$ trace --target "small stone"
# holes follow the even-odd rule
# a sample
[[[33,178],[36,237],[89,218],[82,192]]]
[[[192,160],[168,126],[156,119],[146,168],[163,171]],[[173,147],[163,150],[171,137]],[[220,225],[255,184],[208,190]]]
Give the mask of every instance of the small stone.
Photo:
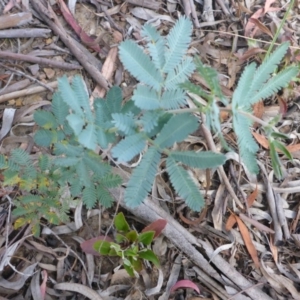
[[[28,69],[31,73],[33,76],[37,75],[37,74],[39,70],[39,65],[37,64],[36,64],[29,66]]]
[[[43,70],[45,73],[48,79],[52,79],[55,75],[55,71],[51,68],[44,68]]]

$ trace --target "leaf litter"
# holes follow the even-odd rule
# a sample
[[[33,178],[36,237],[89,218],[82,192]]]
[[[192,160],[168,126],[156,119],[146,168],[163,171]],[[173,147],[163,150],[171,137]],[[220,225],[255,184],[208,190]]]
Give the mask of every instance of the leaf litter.
[[[230,115],[223,119],[223,132],[233,151],[230,155],[231,173],[227,167],[224,173],[241,203],[243,209],[234,205],[225,185],[221,184],[217,173],[200,174],[190,169],[193,179],[200,182],[199,187],[206,198],[206,209],[198,215],[180,206],[181,200],[173,191],[168,178],[164,176],[164,160],[160,165],[160,170],[152,194],[154,204],[147,201],[138,211],[132,211],[120,202],[135,226],[141,227],[159,219],[166,220],[168,225],[157,252],[162,263],[161,270],[147,269],[137,288],[130,288],[135,282],[128,277],[125,285],[111,279],[119,273],[119,262],[82,253],[80,243],[109,232],[117,206],[108,210],[96,209],[89,211],[75,206],[69,210],[75,220],[68,224],[43,228],[41,238],[32,238],[28,226],[15,231],[10,211],[18,190],[1,188],[1,216],[0,263],[2,274],[0,295],[10,299],[35,299],[58,298],[79,293],[90,299],[173,299],[180,295],[190,295],[189,299],[197,299],[197,293],[179,289],[170,295],[171,286],[192,288],[208,299],[250,299],[300,299],[298,290],[299,272],[298,254],[300,245],[298,232],[299,210],[299,125],[299,107],[293,103],[299,96],[299,86],[295,82],[281,93],[254,108],[255,115],[264,120],[266,114],[282,112],[279,129],[290,137],[286,145],[295,158],[291,163],[278,151],[286,173],[285,181],[277,182],[274,178],[265,137],[259,126],[254,126],[253,134],[261,147],[258,158],[263,166],[261,178],[253,178],[241,164],[235,150],[237,145],[232,132]],[[6,1],[0,1],[0,16],[9,26],[9,31],[3,26],[0,31],[0,96],[2,123],[0,132],[2,141],[1,153],[9,154],[14,147],[26,149],[35,159],[43,150],[30,143],[36,127],[32,122],[32,113],[40,107],[47,109],[58,78],[65,74],[70,77],[81,73],[92,97],[104,97],[108,87],[115,84],[120,85],[126,95],[137,83],[123,69],[118,59],[117,44],[125,38],[141,40],[140,28],[146,22],[155,26],[166,35],[180,14],[191,17],[194,24],[193,39],[189,53],[200,56],[201,60],[217,70],[223,93],[230,98],[244,67],[251,61],[261,62],[288,6],[288,2],[269,0],[260,2],[248,0],[236,2],[219,1],[158,1],[49,1],[50,7],[43,1]],[[291,42],[290,52],[285,59],[287,64],[299,61],[299,21],[297,15],[300,5],[296,1],[288,19],[279,33],[277,44],[287,40]],[[175,145],[179,149],[195,149],[195,144],[207,143],[202,133],[197,131],[192,140]],[[200,75],[194,74],[191,79],[204,88],[208,88]],[[128,166],[120,166],[118,172],[131,172]],[[182,252],[189,261],[190,267],[184,267]],[[123,193],[121,189],[115,196],[118,201]],[[170,281],[171,269],[177,276]],[[219,149],[218,139],[214,137],[217,149]],[[48,29],[42,33],[36,29]],[[24,31],[32,33],[27,37]]]

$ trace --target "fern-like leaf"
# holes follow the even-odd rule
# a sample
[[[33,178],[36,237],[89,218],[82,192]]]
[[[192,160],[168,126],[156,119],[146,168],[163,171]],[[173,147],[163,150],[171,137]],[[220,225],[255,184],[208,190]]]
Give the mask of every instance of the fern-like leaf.
[[[147,38],[148,42],[148,49],[152,59],[155,66],[158,70],[161,70],[165,62],[164,52],[165,48],[165,43],[164,39],[158,32],[154,27],[148,24],[145,24],[142,29],[141,34],[142,36]]]
[[[92,122],[93,118],[93,115],[90,106],[88,94],[86,86],[81,76],[77,75],[75,75],[72,81],[72,85],[71,86],[76,95],[76,100],[74,99],[73,101],[78,101],[78,102],[84,111],[85,115],[85,118]]]
[[[120,59],[125,67],[137,80],[145,83],[153,88],[157,91],[159,91],[161,87],[162,77],[159,71],[155,67],[154,63],[150,60],[149,56],[145,54],[141,48],[137,46],[134,42],[130,40],[125,40],[127,41],[122,42],[119,47],[119,51]]]
[[[158,124],[158,121],[161,116],[162,116],[163,112],[158,110],[154,111],[146,111],[141,118],[140,121],[141,122],[145,132],[149,132],[155,128]]]
[[[239,149],[242,160],[245,164],[251,173],[258,174],[258,167],[256,161],[255,155],[259,148],[254,139],[249,128],[251,124],[251,120],[244,116],[237,113],[234,114],[233,123],[234,130],[237,136]]]
[[[240,105],[248,104],[249,99],[254,95],[256,91],[260,90],[269,78],[272,72],[274,72],[274,71],[276,67],[281,61],[288,49],[289,45],[289,43],[283,43],[268,57],[266,58],[258,68],[255,73],[252,80],[250,86],[244,91],[247,91],[244,95],[240,100]]]
[[[136,207],[141,204],[147,195],[150,191],[156,174],[157,168],[160,158],[160,154],[158,150],[154,148],[150,148],[146,153],[143,158],[141,162],[134,170],[130,178],[125,191],[125,203],[130,207]]]
[[[73,131],[74,131],[75,135],[79,135],[81,132],[85,124],[85,122],[83,118],[76,114],[71,114],[67,116],[67,118],[68,122]]]
[[[161,107],[167,110],[173,109],[177,109],[186,104],[186,96],[184,91],[180,89],[177,89],[173,90],[166,90],[163,94],[161,98]]]
[[[11,160],[12,162],[21,166],[28,166],[32,164],[32,162],[29,155],[25,150],[21,149],[16,149],[12,150],[10,161]]]
[[[299,72],[298,68],[293,66],[292,66],[283,70],[273,77],[255,94],[250,98],[250,103],[253,104],[263,99],[265,99],[279,91],[282,88],[288,85],[289,82],[295,77],[296,77]]]
[[[120,176],[110,173],[111,174],[107,174],[105,177],[101,178],[101,185],[107,188],[114,188],[118,186],[122,183],[122,178]]]
[[[134,120],[133,115],[129,113],[127,114],[117,113],[113,113],[112,116],[114,125],[121,131],[127,135],[131,135],[135,133],[135,124]]]
[[[97,188],[97,196],[99,199],[101,204],[104,208],[108,208],[112,206],[114,200],[112,196],[108,190],[103,186],[100,184]]]
[[[121,111],[122,105],[122,99],[123,101],[122,95],[122,91],[120,87],[114,86],[107,92],[107,94],[105,102],[107,107],[110,112],[110,114],[114,113],[118,113]]]
[[[187,79],[193,72],[195,68],[195,66],[191,57],[187,57],[187,58],[183,60],[180,64],[177,65],[175,69],[171,70],[168,74],[166,79],[164,88],[167,89],[174,89],[178,88],[178,84],[182,83],[187,80]]]
[[[80,147],[69,144],[66,142],[60,142],[55,144],[54,153],[57,155],[65,155],[68,157],[73,157],[80,156],[82,153],[83,149]]]
[[[136,134],[134,135],[128,136],[123,139],[117,145],[112,148],[112,152],[113,156],[117,158],[119,162],[126,162],[130,161],[133,157],[140,153],[144,148],[146,144],[145,140],[141,134]]]
[[[168,73],[174,69],[181,61],[186,53],[191,40],[192,27],[192,23],[189,18],[181,17],[176,23],[174,27],[170,31],[167,37],[167,44],[168,48],[165,52],[165,64],[163,68],[163,72]]]
[[[67,104],[63,101],[60,93],[57,92],[53,94],[52,101],[52,111],[59,125],[63,125],[69,112],[69,108]]]
[[[81,107],[81,103],[78,100],[75,92],[70,85],[66,76],[61,77],[63,78],[58,79],[58,83],[59,91],[64,102],[77,114],[82,117],[83,117],[83,111]]]
[[[91,122],[86,126],[78,136],[78,140],[80,144],[87,148],[91,150],[95,150],[97,145],[96,126],[95,124]]]
[[[94,174],[101,178],[107,174],[110,170],[110,166],[102,161],[101,160],[100,156],[95,153],[92,152],[88,154],[90,155],[86,155],[83,157],[83,161],[85,165],[89,167],[89,169],[93,171]]]
[[[195,211],[199,211],[203,208],[204,204],[204,199],[196,185],[191,178],[187,171],[182,167],[177,165],[175,160],[169,157],[166,162],[167,167],[167,171],[170,177],[170,180],[175,190],[178,194],[181,197],[185,200],[189,208]]]
[[[7,168],[7,164],[5,156],[1,154],[0,157],[0,169],[4,169]]]
[[[88,209],[92,209],[95,205],[97,201],[97,191],[94,185],[90,185],[89,187],[85,187],[82,193],[82,196],[83,202],[86,206]]]
[[[154,110],[159,108],[160,106],[157,93],[155,90],[143,85],[139,84],[135,90],[132,99],[137,107],[147,110]]]
[[[226,159],[226,157],[222,154],[217,153],[209,151],[196,152],[192,151],[172,151],[170,155],[174,160],[179,161],[191,167],[196,168],[204,169],[213,168],[217,167],[225,163]]]
[[[48,111],[43,110],[39,110],[34,113],[34,120],[37,124],[38,125],[46,129],[55,129],[58,125],[56,119],[52,113]]]
[[[173,116],[171,118],[165,125],[161,131],[159,135],[155,140],[155,141],[161,148],[168,147],[172,146],[175,142],[180,142],[184,140],[188,135],[192,133],[196,130],[198,126],[198,122],[196,117],[189,114],[186,113]]]
[[[242,106],[241,103],[243,103],[243,106],[247,108],[250,106],[249,99],[244,100],[246,92],[249,87],[249,83],[251,83],[255,73],[256,67],[256,63],[252,63],[246,67],[238,83],[237,87],[234,92],[233,96],[232,101],[233,110],[237,108]]]

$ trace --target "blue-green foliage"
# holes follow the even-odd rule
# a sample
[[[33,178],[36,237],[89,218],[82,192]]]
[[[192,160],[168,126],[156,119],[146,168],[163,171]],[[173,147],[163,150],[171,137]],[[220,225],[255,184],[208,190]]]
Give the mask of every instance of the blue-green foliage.
[[[254,122],[244,114],[246,113],[253,114],[252,105],[272,95],[288,84],[298,73],[298,68],[294,66],[287,67],[275,75],[272,75],[285,54],[289,46],[289,43],[284,43],[275,50],[273,54],[269,57],[257,68],[255,62],[248,65],[243,72],[233,95],[232,102],[233,128],[236,134],[241,158],[251,173],[258,173],[258,166],[256,160],[256,154],[259,148],[252,135],[250,128]],[[227,106],[227,102],[221,90],[216,71],[210,67],[203,65],[199,59],[196,59],[196,69],[203,78],[207,82],[210,92],[205,91],[200,87],[188,82],[180,85],[190,92],[198,95],[207,100],[207,106],[203,107],[195,102],[205,114],[208,128],[217,133],[226,148],[227,146],[221,132],[221,126],[219,118],[219,108],[217,102],[220,101]],[[276,176],[281,177],[278,165],[279,158],[273,163]],[[274,142],[273,138],[270,142]]]
[[[102,161],[99,155],[94,152],[97,146],[106,146],[115,140],[117,136],[113,136],[108,131],[113,125],[113,115],[118,115],[121,109],[121,104],[122,98],[120,89],[116,87],[112,88],[108,94],[109,102],[102,99],[96,99],[94,103],[94,112],[90,106],[89,99],[85,86],[81,77],[75,76],[70,86],[66,77],[59,79],[59,88],[53,99],[53,111],[37,111],[34,115],[34,119],[41,128],[35,135],[35,141],[38,145],[52,147],[54,156],[52,160],[52,164],[61,175],[57,183],[61,186],[70,185],[71,197],[78,197],[82,192],[82,199],[87,208],[93,208],[101,200],[96,188],[100,184],[102,184],[102,189],[108,188],[101,180],[110,174],[110,166]],[[116,187],[121,181],[119,177],[111,175],[115,179],[110,181],[110,188],[114,182]],[[103,204],[106,208],[113,203],[113,197],[107,198]],[[53,140],[52,136],[58,136],[57,140]],[[62,111],[58,108],[61,107]]]
[[[240,114],[240,112],[248,112],[252,113],[252,105],[272,95],[288,84],[298,73],[298,68],[294,66],[290,66],[284,69],[280,72],[272,76],[273,73],[287,51],[289,45],[288,43],[284,43],[275,50],[271,56],[265,60],[257,69],[254,63],[250,64],[244,71],[232,98],[233,126],[235,132],[237,136],[238,144],[242,160],[251,172],[256,173],[258,172],[258,168],[255,156],[258,150],[258,147],[251,134],[250,127],[252,125],[252,121],[245,116]],[[281,178],[280,173],[276,172],[276,174]]]
[[[119,51],[121,61],[127,70],[140,82],[134,92],[132,99],[137,107],[147,110],[155,110],[160,109],[169,110],[179,108],[186,104],[185,94],[178,84],[182,83],[187,80],[195,68],[192,58],[185,56],[191,40],[192,26],[192,22],[185,17],[181,17],[166,37],[162,37],[155,28],[145,24],[141,32],[142,36],[146,38],[147,43],[146,47],[149,52],[149,56],[134,42],[128,40],[120,44]]]

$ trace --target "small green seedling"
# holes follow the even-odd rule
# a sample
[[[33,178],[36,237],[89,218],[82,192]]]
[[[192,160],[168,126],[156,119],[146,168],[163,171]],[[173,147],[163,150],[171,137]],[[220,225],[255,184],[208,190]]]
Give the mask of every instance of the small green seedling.
[[[95,241],[95,239],[82,243],[81,246],[84,251],[88,253],[94,253],[90,250],[92,246],[95,251],[101,255],[110,256],[117,256],[121,258],[123,266],[131,277],[138,276],[138,274],[143,268],[143,259],[153,263],[155,266],[159,267],[159,261],[157,257],[149,247],[154,239],[159,235],[166,225],[166,221],[162,219],[155,221],[145,228],[139,234],[136,230],[132,230],[125,218],[123,213],[119,213],[114,220],[114,225],[117,232],[115,236],[115,240],[113,241],[106,237],[101,237],[104,239]],[[94,242],[91,244],[90,241]]]

